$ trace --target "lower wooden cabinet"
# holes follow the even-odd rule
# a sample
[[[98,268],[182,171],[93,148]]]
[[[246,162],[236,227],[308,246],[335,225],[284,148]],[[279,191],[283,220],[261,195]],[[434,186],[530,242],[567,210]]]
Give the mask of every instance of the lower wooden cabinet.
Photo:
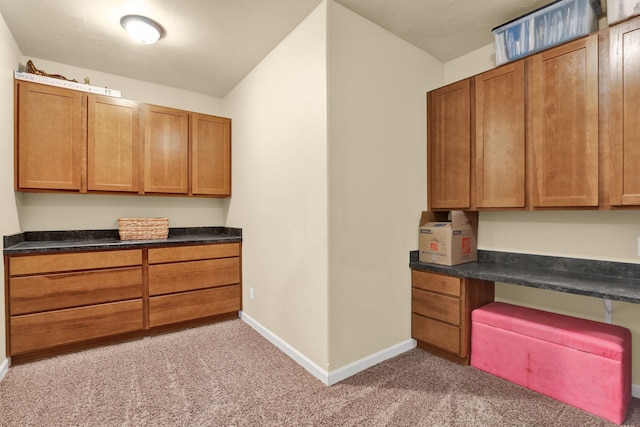
[[[11,352],[12,355],[74,343],[139,330],[143,328],[142,305],[142,298],[128,301],[94,305],[69,309],[48,311],[40,313],[11,317],[10,322]]]
[[[228,313],[240,310],[241,304],[241,289],[239,284],[228,286],[159,296],[150,298],[149,307],[150,326],[153,327],[206,317],[213,315]]]
[[[455,277],[423,271],[412,270],[412,337],[418,341],[418,346],[453,361],[463,364],[469,364],[471,334],[471,311],[494,300],[494,283],[480,280]]]
[[[241,254],[240,243],[208,244],[145,249],[5,256],[5,274],[7,325],[7,355],[13,358],[26,360],[44,355],[91,346],[127,336],[145,335],[161,328],[179,327],[186,322],[205,321],[220,315],[237,313],[241,308]]]
[[[149,249],[149,325],[152,327],[237,311],[241,309],[240,272],[240,249],[237,243],[212,246],[193,246],[178,248]]]

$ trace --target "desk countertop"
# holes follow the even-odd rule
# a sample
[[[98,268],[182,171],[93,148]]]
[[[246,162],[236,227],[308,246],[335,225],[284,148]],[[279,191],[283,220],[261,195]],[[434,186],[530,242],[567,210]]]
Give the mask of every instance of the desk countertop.
[[[636,303],[640,303],[640,264],[614,262],[511,253],[479,250],[477,262],[448,266],[426,263],[418,261],[418,251],[411,251],[410,256],[410,268],[423,271],[428,271],[461,277],[466,277],[551,290],[600,298]]]

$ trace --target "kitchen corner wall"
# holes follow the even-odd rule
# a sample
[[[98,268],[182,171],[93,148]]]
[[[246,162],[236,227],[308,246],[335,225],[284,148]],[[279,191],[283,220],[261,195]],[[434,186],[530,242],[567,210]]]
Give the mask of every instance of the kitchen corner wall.
[[[335,2],[329,1],[328,22],[329,202],[329,349],[331,370],[339,368],[410,339],[411,284],[408,254],[417,247],[419,217],[426,204],[426,92],[442,84],[443,64],[428,54]]]
[[[328,251],[327,218],[327,175],[326,24],[326,4],[322,3],[249,73],[224,99],[225,112],[233,118],[233,197],[228,200],[227,226],[243,228],[243,312],[323,369],[327,369],[327,255]],[[254,300],[248,299],[249,288],[254,288]]]
[[[417,248],[417,230],[420,213],[426,206],[425,92],[442,84],[443,64],[411,45],[331,0],[325,0],[224,99],[225,111],[234,118],[233,196],[228,202],[227,226],[243,226],[243,311],[328,373],[410,339],[410,286],[409,251]],[[254,287],[254,300],[248,298],[248,288]]]
[[[631,263],[640,263],[640,258],[637,254],[637,239],[640,234],[640,210],[620,211],[545,211],[523,212],[480,212],[478,249],[613,261]],[[496,299],[517,304],[604,322],[604,305],[600,299],[505,284],[496,284]],[[613,301],[612,322],[629,328],[633,335],[633,371],[634,395],[640,398],[640,305]],[[445,82],[451,83],[495,67],[494,46],[490,45],[445,64]]]
[[[0,14],[0,236],[13,234],[20,231],[15,197],[13,189],[13,90],[13,72],[20,58],[20,52],[4,20]],[[5,313],[4,292],[0,292],[0,377],[5,366],[6,343],[5,330]],[[0,272],[4,288],[4,267]]]

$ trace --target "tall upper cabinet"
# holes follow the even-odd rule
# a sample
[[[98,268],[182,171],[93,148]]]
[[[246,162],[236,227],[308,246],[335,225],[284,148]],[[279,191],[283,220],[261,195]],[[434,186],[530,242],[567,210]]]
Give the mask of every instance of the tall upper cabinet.
[[[153,105],[144,105],[144,187],[145,193],[162,193],[187,194],[189,190],[189,141],[188,112],[171,108]]]
[[[192,194],[197,195],[204,195],[227,196],[231,195],[231,119],[201,114],[191,113],[191,121],[192,167],[191,171],[192,179]]]
[[[428,195],[430,209],[469,209],[471,205],[470,190],[471,182],[470,105],[471,101],[470,86],[470,78],[427,93],[428,159]]]
[[[594,34],[527,58],[531,65],[528,94],[530,125],[530,161],[531,207],[598,207],[598,37]]]
[[[16,109],[15,152],[16,175],[15,184],[16,190],[71,190],[80,191],[82,184],[82,172],[81,167],[84,156],[84,122],[83,95],[79,92],[60,88],[25,82],[19,82],[16,87],[15,111]]]
[[[87,123],[87,190],[95,191],[139,192],[139,126],[138,105],[133,101],[105,96],[89,95],[87,103],[88,118]]]
[[[640,109],[640,17],[612,27],[609,34],[610,46],[610,77],[609,81],[610,105],[610,190],[609,195],[611,206],[635,206],[640,205],[640,121],[637,116]]]
[[[525,112],[524,61],[515,61],[475,77],[475,207],[480,208],[525,208]]]

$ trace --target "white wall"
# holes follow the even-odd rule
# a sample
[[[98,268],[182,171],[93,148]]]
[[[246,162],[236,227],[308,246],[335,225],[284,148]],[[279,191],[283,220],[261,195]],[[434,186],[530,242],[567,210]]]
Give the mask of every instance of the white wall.
[[[243,311],[286,343],[328,372],[410,339],[410,273],[407,254],[417,246],[417,226],[420,213],[426,206],[425,92],[442,84],[443,65],[432,57],[336,3],[328,0],[322,4],[248,75],[224,100],[225,113],[234,118],[233,197],[229,202],[227,225],[244,227],[243,258]],[[255,300],[248,299],[248,288],[254,287]]]
[[[326,5],[324,1],[224,98],[225,113],[233,119],[233,196],[228,202],[227,226],[243,227],[243,311],[322,369],[327,368],[327,194]],[[254,288],[254,301],[248,299],[248,289]]]
[[[151,196],[21,193],[16,193],[21,231],[51,230],[114,229],[118,227],[117,217],[168,217],[170,227],[202,226],[215,226],[224,225],[223,201],[219,199]],[[68,78],[83,82],[85,77],[89,77],[92,85],[121,90],[123,98],[131,99],[139,103],[149,103],[215,115],[222,115],[222,100],[205,95],[95,71],[80,68],[36,58],[22,57],[20,63],[24,65],[30,58],[37,68],[50,73],[61,74]],[[11,68],[10,77],[18,66],[16,61]],[[7,186],[14,185],[8,181]]]
[[[13,190],[13,179],[14,175],[13,160],[13,73],[20,59],[20,52],[3,18],[0,15],[0,184],[0,236],[10,235],[20,231],[15,197]],[[4,292],[0,292],[0,379],[8,364],[5,358],[6,349]],[[4,285],[4,269],[1,269],[0,276]]]
[[[409,252],[417,248],[417,229],[421,211],[426,208],[426,91],[442,85],[443,64],[419,49],[333,1],[329,1],[328,27],[329,99],[329,335],[330,370],[333,370],[410,339],[410,285]]]
[[[640,263],[637,253],[637,239],[640,234],[640,210],[621,211],[545,211],[523,212],[480,212],[478,245],[479,249],[634,263]],[[600,299],[505,284],[496,284],[496,299],[600,321],[604,321],[604,306]],[[495,67],[492,44],[445,64],[445,80],[448,84]],[[629,328],[633,335],[633,383],[640,386],[640,305],[614,301],[613,306],[613,322]]]

